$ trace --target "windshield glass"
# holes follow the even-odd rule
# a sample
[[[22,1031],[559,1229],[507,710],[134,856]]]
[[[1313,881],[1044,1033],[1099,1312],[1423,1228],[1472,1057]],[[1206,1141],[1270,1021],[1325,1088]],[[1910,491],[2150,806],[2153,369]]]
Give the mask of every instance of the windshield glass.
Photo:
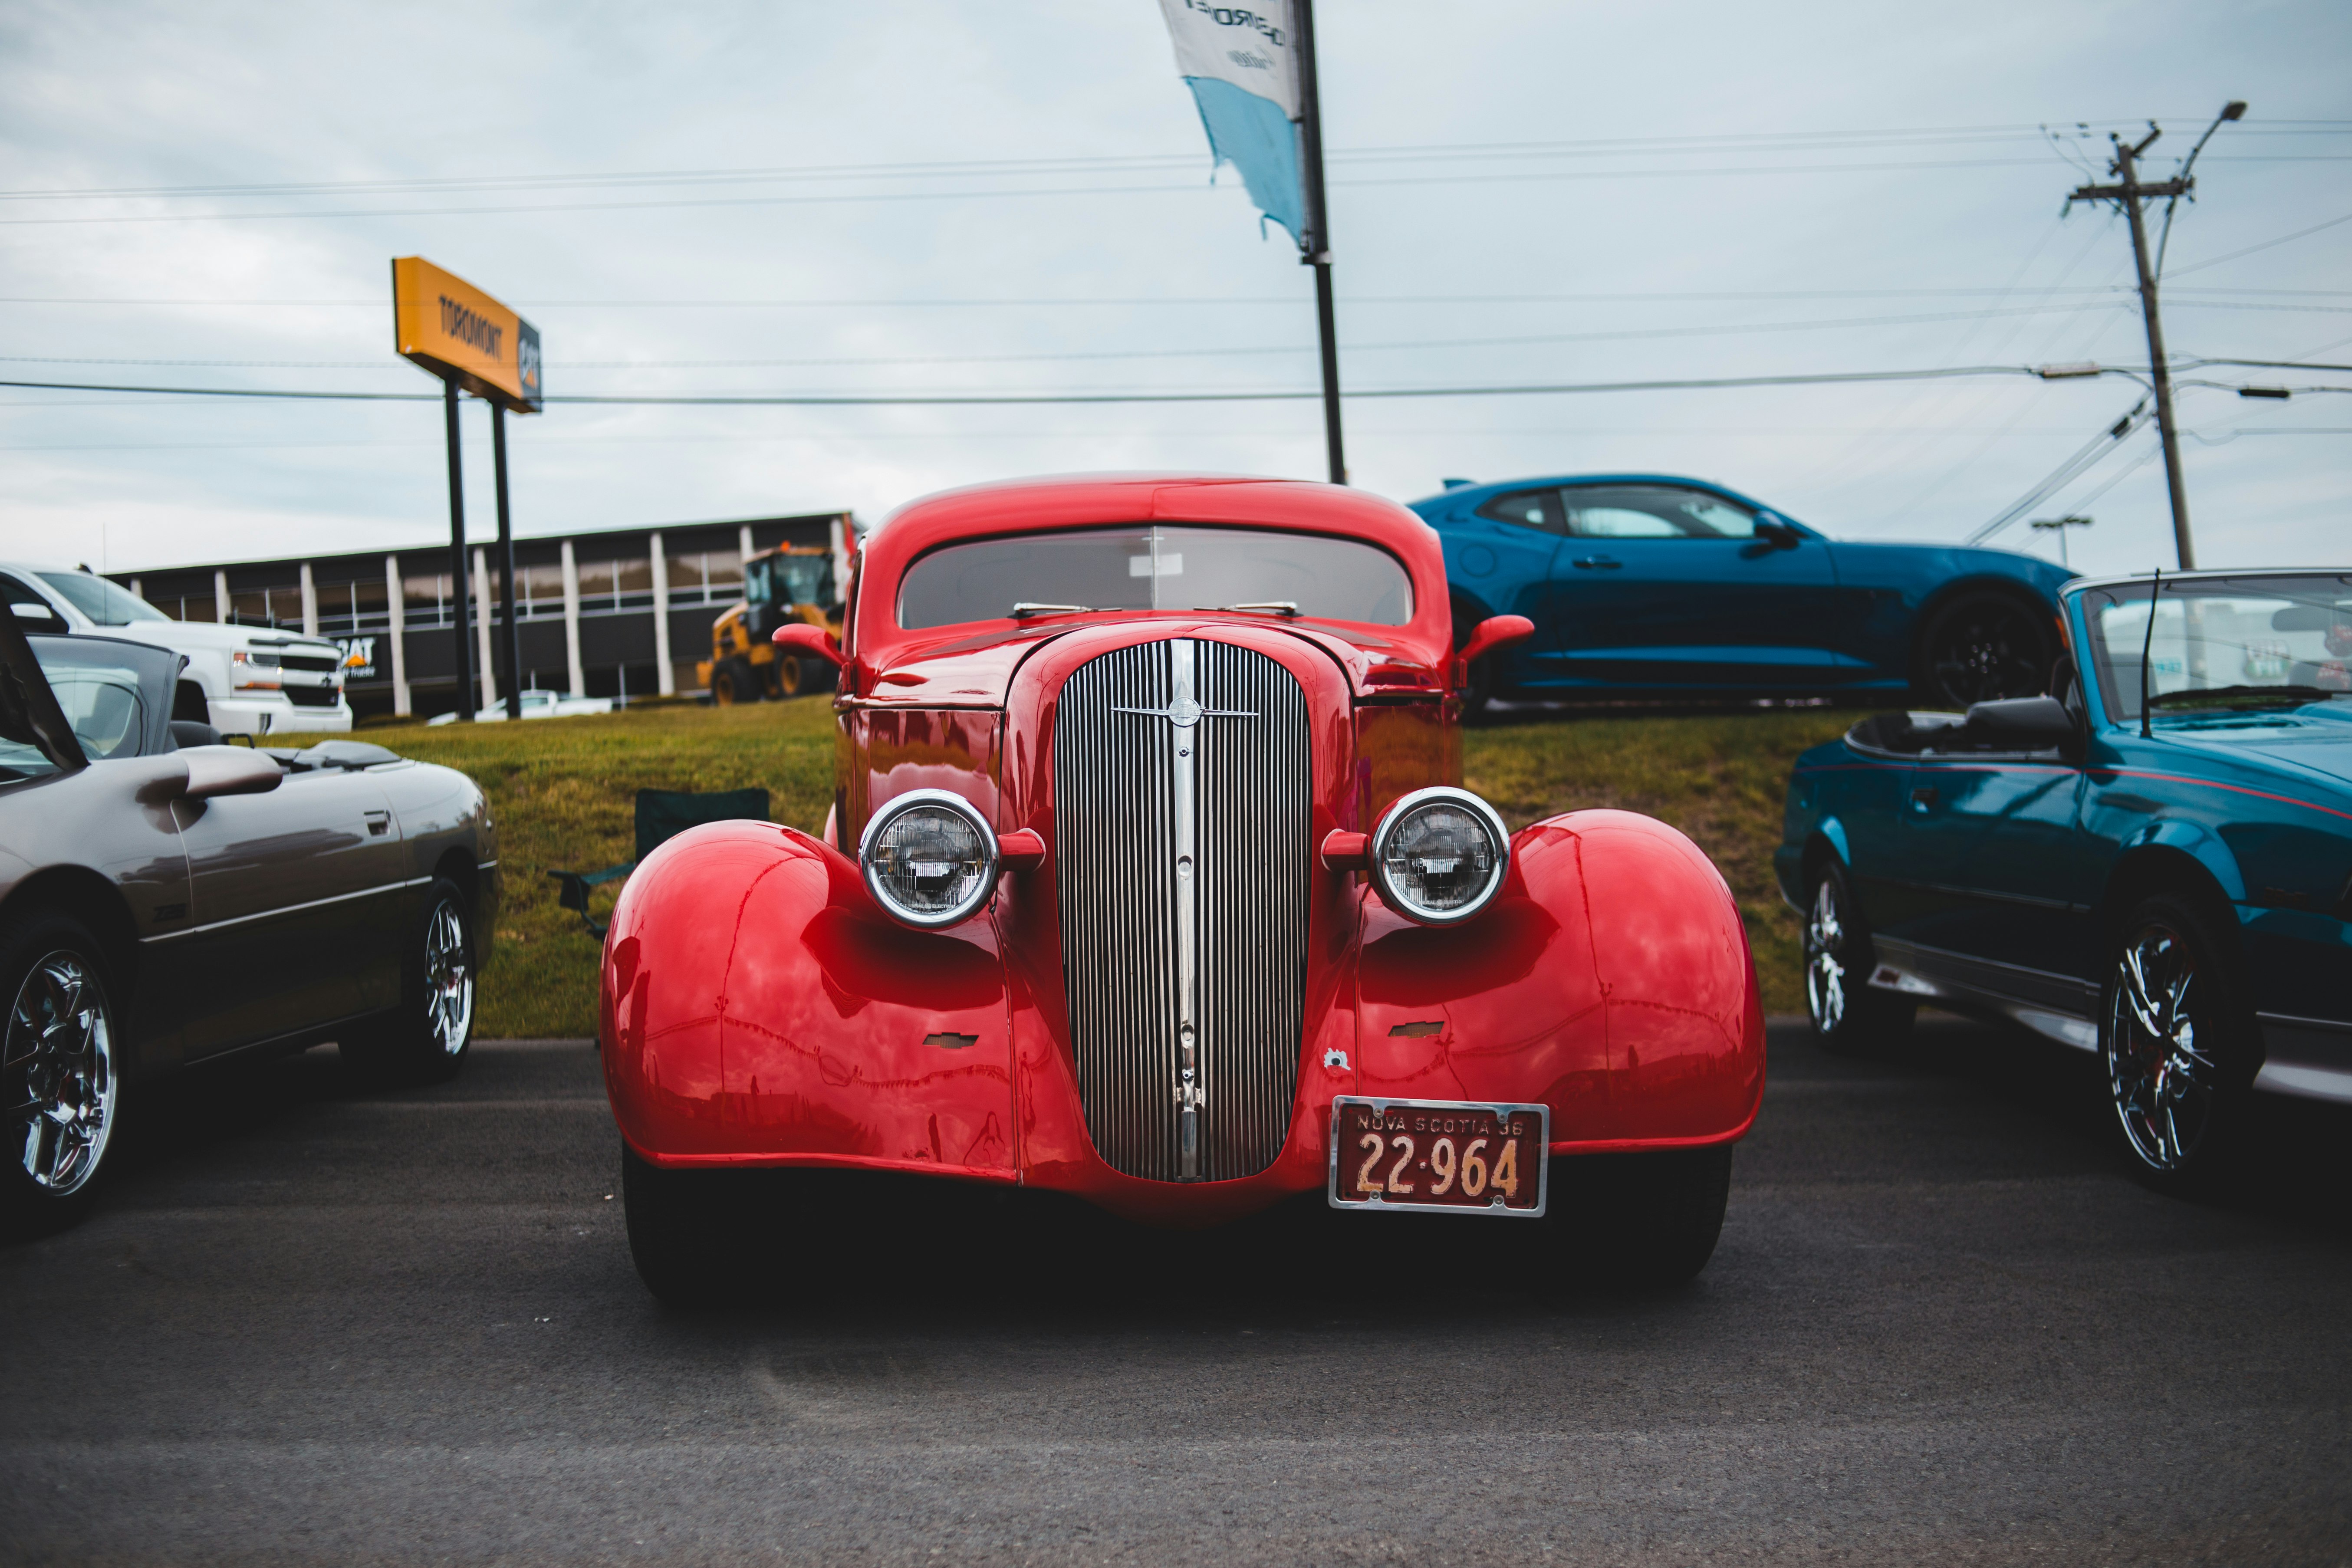
[[[902,582],[897,618],[905,630],[1077,610],[1237,609],[1388,626],[1404,626],[1413,615],[1412,584],[1401,563],[1380,548],[1352,540],[1286,531],[1144,524],[1000,538],[943,547],[917,561]]]
[[[41,572],[37,575],[99,626],[121,626],[142,621],[163,621],[169,619],[141,598],[108,580],[86,574]]]
[[[93,639],[44,637],[30,639],[37,661],[86,757],[92,761],[141,755],[146,729],[146,707],[141,670],[106,657],[105,645]],[[56,772],[55,765],[28,735],[0,738],[0,782]]]
[[[2352,707],[2352,574],[2165,581],[2151,615],[2150,584],[2136,584],[2087,592],[2085,607],[2098,682],[2111,722],[2137,722],[2141,717],[2143,659],[2153,691],[2151,723],[2210,718],[2233,711],[2279,710],[2317,702]]]
[[[775,598],[780,603],[814,605],[821,608],[831,608],[835,602],[832,557],[828,554],[796,554],[774,558]]]
[[[139,754],[145,726],[139,672],[127,667],[44,659],[42,664],[53,690],[86,755],[93,761]]]

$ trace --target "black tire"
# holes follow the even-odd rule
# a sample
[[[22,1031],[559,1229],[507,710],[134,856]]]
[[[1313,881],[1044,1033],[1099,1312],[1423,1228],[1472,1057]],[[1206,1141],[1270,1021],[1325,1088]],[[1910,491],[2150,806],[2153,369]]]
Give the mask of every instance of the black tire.
[[[1727,1203],[1733,1146],[1728,1145],[1639,1154],[1551,1157],[1549,1173],[1538,1279],[1553,1289],[1575,1284],[1652,1289],[1685,1284],[1706,1266],[1717,1243]]]
[[[1874,946],[1841,863],[1831,856],[1812,873],[1802,916],[1803,969],[1808,1016],[1815,1040],[1826,1050],[1838,1055],[1896,1043],[1910,1032],[1918,1004],[1898,994],[1871,987],[1868,981],[1875,967]]]
[[[1961,594],[1937,608],[1922,629],[1911,683],[1916,705],[1930,710],[1962,710],[1979,701],[2043,694],[2056,653],[2054,624],[2049,611],[2003,593],[1979,591]]]
[[[671,1308],[706,1306],[722,1300],[733,1280],[722,1205],[727,1173],[667,1170],[651,1165],[624,1143],[621,1152],[621,1184],[625,1230],[635,1265],[647,1290]]]
[[[401,998],[394,1010],[347,1031],[338,1048],[346,1065],[365,1081],[382,1085],[408,1085],[446,1081],[461,1071],[469,1048],[478,984],[478,952],[470,905],[460,888],[446,877],[436,877],[428,886],[422,911],[402,936]]]
[[[761,679],[749,660],[739,656],[722,661],[714,671],[711,679],[711,695],[716,705],[730,706],[761,701],[764,694]]]
[[[60,913],[35,910],[0,929],[0,1104],[12,1109],[0,1131],[0,1238],[11,1240],[55,1233],[86,1217],[105,1178],[121,1115],[121,1089],[128,1047],[117,1026],[105,950],[81,923]]]
[[[2131,1173],[2148,1186],[2176,1196],[2207,1193],[2238,1156],[2260,1050],[2255,1023],[2241,973],[2207,914],[2187,898],[2164,893],[2143,900],[2128,914],[2109,950],[2100,1016],[2100,1050],[2118,1145]]]

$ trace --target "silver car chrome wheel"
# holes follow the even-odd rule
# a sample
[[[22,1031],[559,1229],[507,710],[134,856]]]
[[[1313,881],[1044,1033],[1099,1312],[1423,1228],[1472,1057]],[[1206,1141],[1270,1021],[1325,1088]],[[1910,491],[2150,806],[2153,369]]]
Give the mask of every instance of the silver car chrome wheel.
[[[2179,1172],[2195,1157],[2211,1130],[2221,1088],[2221,1071],[2209,1046],[2200,1044],[2198,1023],[2208,984],[2183,934],[2160,922],[2140,925],[2122,945],[2110,991],[2104,1049],[2114,1106],[2127,1142],[2141,1161],[2156,1173]]]
[[[1805,987],[1809,1014],[1815,1031],[1825,1037],[1837,1035],[1847,1011],[1846,932],[1836,880],[1824,877],[1818,884],[1803,935]]]
[[[435,905],[425,923],[424,975],[427,1027],[443,1055],[453,1058],[464,1050],[469,1038],[475,992],[474,967],[460,910],[454,899],[445,898]]]
[[[99,1169],[111,1133],[120,1092],[112,1048],[110,1013],[102,986],[82,955],[59,948],[36,960],[10,1005],[0,1058],[11,1094],[11,1120],[23,1125],[20,1164],[35,1187],[55,1197],[68,1196],[86,1185]]]

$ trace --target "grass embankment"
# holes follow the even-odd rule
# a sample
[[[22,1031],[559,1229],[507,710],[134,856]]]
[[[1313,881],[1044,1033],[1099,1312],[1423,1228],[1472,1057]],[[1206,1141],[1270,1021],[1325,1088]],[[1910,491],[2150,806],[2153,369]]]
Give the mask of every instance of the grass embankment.
[[[1800,931],[1796,917],[1780,897],[1769,858],[1780,839],[1785,786],[1796,755],[1843,733],[1855,721],[1853,712],[1811,709],[1701,715],[1555,718],[1473,729],[1465,737],[1465,784],[1494,804],[1514,829],[1544,816],[1576,809],[1612,807],[1651,815],[1677,827],[1714,858],[1737,899],[1754,953],[1765,1007],[1774,1013],[1802,1011]]]
[[[733,708],[667,707],[614,715],[506,723],[371,729],[364,738],[415,759],[446,764],[469,773],[486,792],[498,831],[505,892],[492,958],[480,988],[478,1029],[485,1037],[584,1037],[595,1032],[595,977],[599,949],[575,914],[560,907],[550,869],[592,871],[635,858],[635,791],[646,787],[705,792],[764,786],[774,820],[813,831],[821,827],[834,788],[834,724],[828,698],[808,698],[782,703]]]
[[[549,869],[594,870],[634,854],[633,794],[641,787],[711,791],[754,786],[769,788],[775,820],[814,831],[821,826],[833,790],[833,723],[828,700],[817,698],[735,709],[667,708],[612,716],[476,726],[371,730],[367,738],[407,755],[463,769],[486,789],[498,826],[506,891],[494,955],[481,991],[479,1030],[487,1037],[593,1034],[597,948],[575,915],[559,907]],[[1465,780],[1517,826],[1564,810],[1609,805],[1657,816],[1691,836],[1721,866],[1745,916],[1769,1010],[1800,1008],[1797,922],[1776,893],[1769,857],[1779,837],[1783,787],[1794,755],[1847,728],[1853,715],[1816,710],[1717,715],[1542,719],[1473,729],[1465,740]]]

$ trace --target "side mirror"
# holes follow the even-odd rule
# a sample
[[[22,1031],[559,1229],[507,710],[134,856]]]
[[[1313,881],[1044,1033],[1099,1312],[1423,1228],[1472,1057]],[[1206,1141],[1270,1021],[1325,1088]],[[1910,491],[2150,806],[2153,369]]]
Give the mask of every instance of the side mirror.
[[[47,625],[56,622],[58,618],[48,605],[35,601],[16,601],[11,603],[10,607],[19,620],[36,621]]]
[[[185,765],[184,782],[173,793],[181,799],[202,800],[222,796],[266,793],[278,789],[285,774],[274,757],[256,750],[227,745],[204,745],[185,749],[175,753]]]
[[[1528,639],[1534,635],[1534,623],[1528,617],[1513,614],[1486,617],[1474,628],[1468,640],[1456,656],[1452,684],[1456,689],[1468,686],[1470,667],[1477,658],[1493,650]]]
[[[1983,701],[1971,705],[1966,712],[1965,734],[1969,742],[1995,749],[2036,750],[2067,746],[2078,733],[2074,717],[2059,699],[2045,696]]]
[[[835,637],[821,627],[802,622],[795,622],[778,627],[771,640],[777,647],[823,658],[838,668],[845,664],[845,657]]]
[[[1802,536],[1794,529],[1786,524],[1759,517],[1754,527],[1755,536],[1768,542],[1776,549],[1796,549],[1801,543]]]

